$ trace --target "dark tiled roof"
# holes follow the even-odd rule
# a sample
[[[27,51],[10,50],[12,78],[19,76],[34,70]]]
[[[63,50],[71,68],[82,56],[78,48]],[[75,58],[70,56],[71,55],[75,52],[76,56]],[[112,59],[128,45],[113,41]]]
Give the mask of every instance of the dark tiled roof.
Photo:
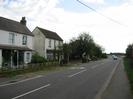
[[[64,40],[56,33],[45,29],[43,29],[39,27],[36,27],[48,38],[54,39],[62,41]]]
[[[2,30],[14,32],[22,34],[31,35],[29,36],[34,36],[30,30],[24,25],[23,25],[20,23],[16,21],[12,20],[6,18],[0,17],[0,29]]]
[[[0,49],[15,50],[20,50],[27,51],[31,51],[33,50],[29,48],[25,46],[26,47],[18,46],[10,45],[6,45],[0,44]]]

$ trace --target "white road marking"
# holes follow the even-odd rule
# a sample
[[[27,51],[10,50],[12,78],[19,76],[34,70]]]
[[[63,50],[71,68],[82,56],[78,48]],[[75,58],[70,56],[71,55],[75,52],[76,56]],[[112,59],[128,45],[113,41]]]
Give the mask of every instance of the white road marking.
[[[95,69],[95,68],[100,66],[106,63],[100,63],[102,64],[95,65],[91,67],[91,69]]]
[[[81,71],[76,73],[68,76],[68,77],[72,77],[81,73],[86,71],[88,70],[83,70]]]
[[[116,70],[118,67],[121,61],[121,60],[118,62],[117,63],[114,67],[109,76],[103,85],[100,90],[96,95],[94,99],[102,99],[102,95],[106,90],[110,83],[114,74],[115,74]]]
[[[12,85],[24,82],[38,78],[42,77],[42,75],[40,75],[35,77],[34,77],[22,80],[16,82],[3,84],[1,85],[0,86],[1,87]]]
[[[25,93],[20,95],[13,98],[10,99],[17,99],[21,97],[25,96],[34,92],[40,90],[49,86],[51,85],[49,84],[46,85],[38,88]]]
[[[85,69],[85,67],[72,67],[69,69]]]

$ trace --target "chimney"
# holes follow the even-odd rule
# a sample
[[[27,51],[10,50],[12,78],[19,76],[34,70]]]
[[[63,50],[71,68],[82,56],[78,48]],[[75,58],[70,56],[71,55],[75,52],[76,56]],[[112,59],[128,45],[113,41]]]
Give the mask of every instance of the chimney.
[[[20,22],[22,25],[26,25],[26,22],[25,17],[21,17],[23,18],[20,20]]]

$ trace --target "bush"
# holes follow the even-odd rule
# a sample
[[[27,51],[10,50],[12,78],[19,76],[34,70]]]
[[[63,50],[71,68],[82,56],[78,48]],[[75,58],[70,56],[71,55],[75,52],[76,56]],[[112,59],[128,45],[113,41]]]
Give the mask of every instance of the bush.
[[[133,67],[132,59],[128,58],[124,58],[124,62],[125,70],[126,70],[129,81],[131,88],[133,94],[133,70],[132,65]]]
[[[42,63],[46,62],[46,59],[38,54],[39,53],[36,53],[32,55],[32,58],[31,63]]]
[[[107,54],[105,53],[103,53],[101,57],[103,58],[107,58]]]

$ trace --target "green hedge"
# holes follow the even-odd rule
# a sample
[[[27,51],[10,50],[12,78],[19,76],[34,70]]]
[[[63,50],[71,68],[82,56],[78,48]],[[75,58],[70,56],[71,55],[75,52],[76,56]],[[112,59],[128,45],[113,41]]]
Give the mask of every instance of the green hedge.
[[[37,53],[36,53],[32,55],[32,58],[31,63],[45,63],[47,60],[43,57],[41,56]]]
[[[133,94],[133,59],[125,58],[124,57],[124,62],[125,70],[126,70],[129,81],[131,88]]]

